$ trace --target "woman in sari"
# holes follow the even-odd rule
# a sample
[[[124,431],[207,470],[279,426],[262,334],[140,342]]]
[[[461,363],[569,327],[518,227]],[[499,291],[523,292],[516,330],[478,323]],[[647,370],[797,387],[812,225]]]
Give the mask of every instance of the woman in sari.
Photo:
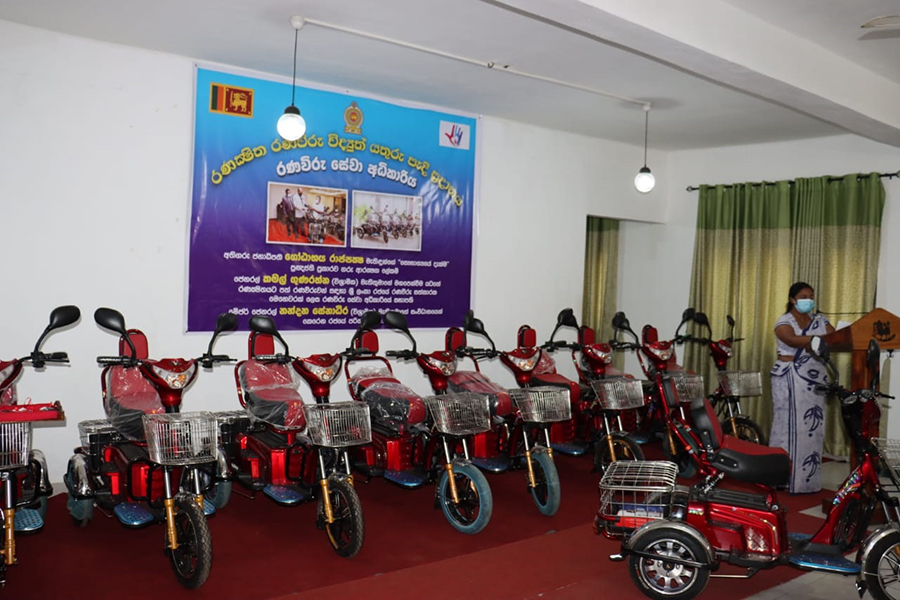
[[[778,358],[771,372],[774,415],[769,445],[780,447],[787,451],[792,461],[792,470],[789,488],[790,493],[811,493],[821,490],[821,464],[824,436],[825,397],[815,392],[815,385],[825,380],[826,369],[809,351],[811,338],[835,331],[825,316],[814,311],[814,289],[804,281],[791,285],[786,312],[776,321],[775,328]]]

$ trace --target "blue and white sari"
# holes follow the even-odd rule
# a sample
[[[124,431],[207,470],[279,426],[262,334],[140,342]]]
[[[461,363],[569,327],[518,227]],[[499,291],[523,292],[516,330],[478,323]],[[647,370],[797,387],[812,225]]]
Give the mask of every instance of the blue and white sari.
[[[784,448],[792,460],[792,470],[789,488],[790,493],[813,493],[821,490],[821,469],[825,423],[825,397],[815,392],[815,384],[825,381],[826,371],[824,365],[806,350],[791,347],[778,340],[778,355],[794,355],[792,362],[777,361],[771,371],[773,406],[773,421],[769,446]],[[776,323],[775,328],[786,324],[792,326],[795,335],[826,335],[828,320],[821,314],[814,315],[810,324],[804,330],[799,326],[791,313],[785,313]]]

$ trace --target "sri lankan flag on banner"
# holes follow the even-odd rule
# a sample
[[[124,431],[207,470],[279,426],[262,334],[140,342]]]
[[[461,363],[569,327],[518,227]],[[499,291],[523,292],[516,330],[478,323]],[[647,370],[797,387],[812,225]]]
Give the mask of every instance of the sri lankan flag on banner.
[[[248,117],[252,117],[253,113],[253,90],[239,87],[215,83],[211,83],[210,100],[210,112],[234,115]]]

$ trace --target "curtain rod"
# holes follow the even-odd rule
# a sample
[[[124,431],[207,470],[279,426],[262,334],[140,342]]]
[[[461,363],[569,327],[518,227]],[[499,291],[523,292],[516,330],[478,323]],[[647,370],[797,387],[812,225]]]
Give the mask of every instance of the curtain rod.
[[[890,173],[878,173],[879,177],[884,178],[892,178],[896,177],[900,178],[900,169],[896,172]],[[763,182],[761,183],[755,183],[749,184],[753,187],[768,185],[775,185],[777,182]],[[699,190],[701,187],[693,186],[687,186],[686,191],[691,192]],[[841,181],[845,178],[842,177],[833,177],[828,179],[829,182]],[[866,175],[860,174],[856,176],[858,181],[866,177]],[[727,189],[733,187],[733,184],[732,184],[721,186]],[[789,180],[788,182],[791,186],[796,182],[793,180]]]

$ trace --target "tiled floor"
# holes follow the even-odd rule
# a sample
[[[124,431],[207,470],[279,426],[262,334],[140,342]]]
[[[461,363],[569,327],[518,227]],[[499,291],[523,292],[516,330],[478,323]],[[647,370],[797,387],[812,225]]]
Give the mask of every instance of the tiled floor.
[[[752,596],[747,600],[804,600],[814,598],[820,600],[846,600],[858,597],[855,586],[855,578],[819,572],[810,572],[778,586]],[[849,472],[849,463],[833,461],[823,464],[823,488],[836,490],[846,478]],[[813,516],[824,517],[820,506],[813,506],[801,512]]]

